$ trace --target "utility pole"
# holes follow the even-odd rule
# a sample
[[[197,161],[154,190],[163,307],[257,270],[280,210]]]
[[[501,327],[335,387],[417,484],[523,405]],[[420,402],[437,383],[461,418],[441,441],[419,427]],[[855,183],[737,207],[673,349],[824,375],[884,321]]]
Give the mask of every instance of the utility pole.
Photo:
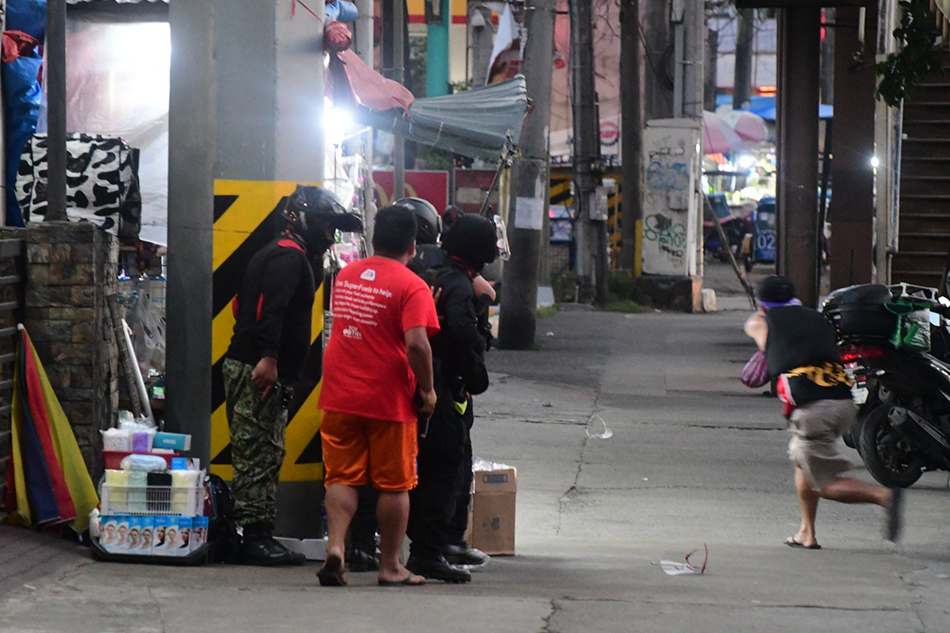
[[[393,45],[393,79],[400,84],[404,85],[405,79],[405,28],[406,12],[405,0],[390,0],[393,5],[393,27],[392,31]],[[405,140],[397,134],[394,141],[393,161],[394,165],[394,182],[393,201],[405,197]]]
[[[45,52],[47,59],[48,110],[47,114],[48,144],[47,164],[48,169],[47,186],[47,221],[67,221],[67,191],[66,166],[67,158],[66,138],[67,134],[66,111],[67,97],[66,88],[66,0],[47,0],[47,26],[45,38]],[[10,187],[14,183],[7,183]]]
[[[576,211],[575,238],[577,254],[578,297],[585,302],[593,299],[598,303],[605,303],[607,296],[607,261],[606,218],[602,216],[596,203],[603,165],[600,152],[599,121],[593,61],[593,19],[592,6],[590,0],[570,0],[572,85],[572,106],[574,141],[573,154],[573,173]]]
[[[743,9],[738,11],[737,18],[737,32],[735,50],[733,109],[740,109],[746,107],[745,103],[749,101],[751,93],[752,61],[752,53],[754,38],[754,25],[755,9]]]
[[[625,79],[621,83],[622,132],[621,151],[621,180],[622,202],[621,212],[622,228],[622,246],[620,256],[620,267],[639,277],[641,266],[641,253],[639,237],[642,233],[642,147],[643,109],[639,23],[640,15],[640,0],[621,0],[621,45],[620,74]]]
[[[704,96],[704,109],[710,111],[716,111],[716,102],[718,77],[717,72],[718,48],[718,31],[706,28],[706,46]]]
[[[670,16],[670,0],[645,0],[645,17],[644,31],[647,68],[644,84],[644,108],[646,121],[665,118],[673,116],[672,96],[673,80],[664,61],[667,57],[667,50],[671,41]]]
[[[377,207],[374,201],[373,159],[374,147],[374,130],[370,129],[362,134],[361,143],[362,147],[361,154],[367,165],[365,178],[363,184],[364,214],[367,250],[372,254],[372,235]],[[355,24],[356,38],[356,51],[360,58],[368,67],[372,68],[374,64],[374,25],[373,0],[354,0],[359,14]]]
[[[468,4],[468,29],[469,47],[468,66],[466,75],[472,82],[473,87],[486,85],[489,68],[489,63],[492,51],[493,30],[491,24],[491,11],[486,7],[472,2]]]
[[[499,346],[504,349],[526,349],[535,343],[539,258],[544,224],[543,220],[548,208],[550,103],[554,37],[557,0],[528,0],[525,15],[527,37],[523,65],[528,98],[533,102],[533,109],[526,122],[520,138],[521,156],[514,159],[511,170],[510,207],[508,226],[511,256],[505,264],[503,274],[503,288],[499,321]]]

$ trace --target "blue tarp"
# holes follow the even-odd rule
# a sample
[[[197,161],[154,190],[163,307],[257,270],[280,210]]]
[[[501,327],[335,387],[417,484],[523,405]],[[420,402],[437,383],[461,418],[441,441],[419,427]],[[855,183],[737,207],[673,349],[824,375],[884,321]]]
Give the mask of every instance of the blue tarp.
[[[45,34],[47,4],[46,0],[8,0],[6,7],[6,14],[5,29],[9,31],[22,31],[42,42]]]
[[[35,48],[30,56],[23,54],[8,64],[2,65],[2,81],[4,96],[4,105],[6,144],[6,157],[5,174],[7,186],[5,190],[5,197],[7,208],[7,225],[25,227],[23,216],[16,198],[15,183],[22,153],[26,144],[35,132],[43,97],[42,90],[37,78],[42,62]]]
[[[43,61],[35,48],[31,51],[26,51],[21,48],[20,57],[2,66],[2,83],[4,95],[4,117],[6,144],[6,165],[4,166],[7,186],[5,193],[7,209],[7,225],[24,226],[24,220],[16,199],[15,188],[16,177],[23,148],[35,131],[43,97],[42,89],[37,79]],[[8,0],[6,6],[5,27],[7,31],[21,31],[42,42],[45,35],[47,4],[46,0]]]

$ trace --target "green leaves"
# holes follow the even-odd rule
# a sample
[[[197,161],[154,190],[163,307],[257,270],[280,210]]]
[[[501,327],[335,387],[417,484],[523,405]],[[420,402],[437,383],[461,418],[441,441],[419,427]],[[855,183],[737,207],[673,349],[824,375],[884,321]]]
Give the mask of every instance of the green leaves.
[[[940,60],[934,49],[937,34],[936,27],[936,17],[930,8],[929,0],[899,0],[902,13],[900,26],[893,32],[893,36],[901,45],[899,52],[889,54],[886,59],[874,67],[880,80],[874,97],[893,107],[899,106],[902,100],[909,98],[909,90],[923,76],[941,68]]]

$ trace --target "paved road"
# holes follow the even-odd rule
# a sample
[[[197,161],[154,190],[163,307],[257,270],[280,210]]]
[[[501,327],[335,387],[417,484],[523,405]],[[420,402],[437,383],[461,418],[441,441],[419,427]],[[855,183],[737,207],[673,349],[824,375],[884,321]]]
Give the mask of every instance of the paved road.
[[[658,313],[628,315],[567,309],[539,322],[539,351],[490,353],[494,389],[476,399],[476,454],[518,467],[517,556],[494,559],[470,585],[388,589],[376,588],[374,574],[354,574],[350,589],[318,588],[312,567],[282,570],[222,566],[187,569],[93,563],[74,549],[57,553],[70,559],[0,597],[0,631],[183,631],[431,631],[488,632],[693,631],[728,632],[842,631],[946,633],[950,628],[950,544],[944,522],[950,514],[947,474],[927,474],[908,494],[906,538],[896,547],[881,539],[881,512],[876,508],[822,503],[818,516],[822,551],[792,550],[781,543],[797,527],[798,515],[778,402],[742,386],[735,377],[753,349],[741,332],[745,310],[693,315]],[[658,563],[666,555],[681,556],[705,543],[710,553],[705,576],[667,576]],[[587,438],[584,425],[596,412],[615,434],[608,440]],[[0,530],[0,543],[9,542],[10,530]]]

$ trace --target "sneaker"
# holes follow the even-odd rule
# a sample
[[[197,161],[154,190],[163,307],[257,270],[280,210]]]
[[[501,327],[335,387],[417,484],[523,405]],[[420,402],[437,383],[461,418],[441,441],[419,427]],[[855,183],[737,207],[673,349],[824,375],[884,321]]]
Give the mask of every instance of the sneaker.
[[[466,543],[461,545],[447,545],[442,550],[445,560],[451,564],[467,569],[479,568],[485,566],[490,560],[490,556],[486,554],[478,549],[469,547]]]
[[[904,490],[899,487],[891,487],[892,497],[891,504],[887,510],[885,521],[885,537],[888,541],[895,542],[899,539],[902,530],[903,516],[903,502]]]
[[[464,583],[472,581],[470,571],[449,564],[441,554],[437,554],[431,557],[410,556],[406,563],[406,567],[410,572],[428,579],[433,579],[451,583]]]

